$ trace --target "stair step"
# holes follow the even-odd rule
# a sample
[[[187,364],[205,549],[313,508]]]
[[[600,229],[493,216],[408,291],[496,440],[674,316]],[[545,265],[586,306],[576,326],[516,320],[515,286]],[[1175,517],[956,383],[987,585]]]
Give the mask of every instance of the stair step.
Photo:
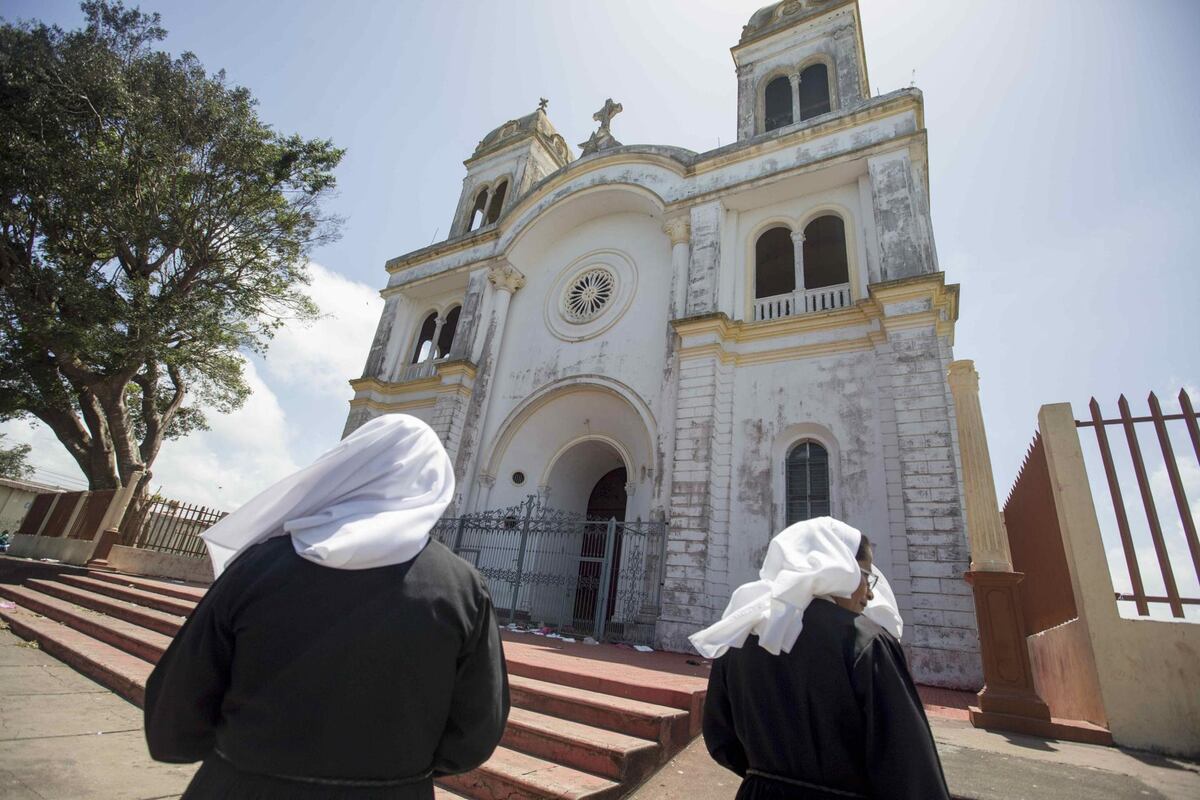
[[[89,570],[87,576],[99,580],[190,601],[194,603],[203,598],[207,591],[207,587],[198,587],[179,583],[99,570]]]
[[[537,680],[510,674],[510,694],[514,706],[655,742],[671,753],[689,741],[689,714],[685,711],[640,701]]]
[[[187,617],[195,607],[196,602],[165,596],[155,592],[118,585],[111,582],[90,577],[64,574],[57,577],[59,582],[164,612]]]
[[[437,780],[445,787],[476,800],[602,800],[620,797],[623,792],[622,785],[600,777],[503,747],[499,747],[488,761],[477,769],[462,775],[444,777]]]
[[[0,594],[24,608],[140,658],[152,664],[157,662],[171,641],[170,637],[147,629],[139,625],[94,611],[26,587],[0,585]]]
[[[19,609],[0,609],[0,616],[15,634],[27,640],[37,640],[40,649],[140,707],[144,701],[144,687],[153,667],[148,662],[71,628],[27,610]]]
[[[466,796],[453,792],[441,786],[435,784],[434,789],[434,800],[469,800]]]
[[[174,636],[182,625],[185,618],[180,616],[150,609],[130,602],[65,584],[56,579],[29,579],[24,583],[27,587],[101,613],[136,624],[165,635]]]
[[[655,742],[543,714],[523,708],[512,708],[501,744],[511,749],[624,783],[636,782],[647,775],[658,762],[662,748]]]
[[[584,664],[573,669],[571,664],[548,664],[540,657],[508,646],[506,650],[506,663],[510,675],[519,675],[534,679],[627,698],[692,712],[698,698],[701,709],[707,683],[696,678],[699,688],[684,688],[664,685],[663,678],[674,678],[647,670],[637,670],[641,674],[634,676],[595,673],[597,662],[580,659]]]

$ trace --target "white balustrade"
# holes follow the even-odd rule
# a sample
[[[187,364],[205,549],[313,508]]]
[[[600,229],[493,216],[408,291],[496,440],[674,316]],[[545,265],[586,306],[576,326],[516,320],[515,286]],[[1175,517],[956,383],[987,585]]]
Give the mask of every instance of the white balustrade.
[[[804,314],[834,310],[851,306],[850,283],[797,291],[754,300],[754,321],[767,321]]]
[[[431,359],[420,363],[408,365],[401,371],[398,382],[402,383],[421,379],[433,376],[436,371],[436,366],[440,361]]]

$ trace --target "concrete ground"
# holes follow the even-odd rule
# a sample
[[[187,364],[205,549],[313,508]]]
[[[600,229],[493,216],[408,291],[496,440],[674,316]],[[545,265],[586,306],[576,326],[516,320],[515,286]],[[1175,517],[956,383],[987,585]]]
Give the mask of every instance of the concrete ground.
[[[0,798],[15,800],[159,800],[181,795],[196,767],[154,763],[149,757],[142,734],[140,710],[5,630],[0,630]],[[957,796],[982,800],[1022,800],[1047,797],[1057,800],[1200,799],[1200,765],[1150,754],[979,731],[960,721],[933,719],[933,727],[951,788]],[[737,777],[715,765],[698,739],[637,791],[635,800],[731,800],[736,793]]]
[[[951,792],[955,797],[976,800],[1133,800],[1195,800],[1200,797],[1200,764],[1140,752],[1093,745],[1085,745],[1010,734],[1001,734],[975,729],[968,722],[931,718],[931,724]],[[631,800],[733,800],[740,779],[711,760],[701,739],[697,739],[634,793]]]

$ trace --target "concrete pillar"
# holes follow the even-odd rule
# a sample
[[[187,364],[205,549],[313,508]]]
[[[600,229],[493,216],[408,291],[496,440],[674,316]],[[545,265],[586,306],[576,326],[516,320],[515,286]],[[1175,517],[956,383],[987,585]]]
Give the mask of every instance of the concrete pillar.
[[[966,509],[968,538],[971,550],[972,566],[973,571],[1012,572],[1013,568],[1008,539],[1001,520],[979,396],[979,377],[972,360],[956,360],[949,365],[948,378],[956,409],[956,416],[963,476],[962,481]]]
[[[663,229],[670,239],[672,246],[672,272],[673,276],[671,302],[672,319],[683,318],[686,308],[686,294],[690,253],[690,224],[687,217],[674,217],[664,222]]]
[[[460,488],[455,504],[455,512],[461,514],[470,510],[479,493],[477,472],[480,440],[482,436],[487,403],[504,335],[508,311],[513,294],[525,285],[525,276],[502,258],[487,271],[487,278],[492,287],[491,315],[480,361],[463,438],[459,453],[470,453],[461,472],[455,471]]]
[[[96,545],[87,566],[106,567],[109,553],[118,540],[120,527],[129,504],[143,476],[143,470],[135,470],[130,476],[123,487],[115,491],[104,516],[93,537]]]

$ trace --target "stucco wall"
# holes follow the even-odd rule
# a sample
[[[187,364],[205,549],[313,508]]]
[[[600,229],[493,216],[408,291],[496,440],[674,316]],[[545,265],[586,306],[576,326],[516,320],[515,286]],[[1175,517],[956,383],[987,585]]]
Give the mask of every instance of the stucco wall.
[[[96,545],[93,541],[40,536],[18,535],[13,536],[9,551],[10,555],[24,558],[39,559],[47,558],[74,565],[84,565],[91,557]]]
[[[1077,618],[1026,638],[1036,691],[1049,707],[1052,716],[1065,719],[1085,720],[1104,727],[1109,726],[1103,704],[1090,640],[1086,624]]]
[[[213,581],[212,565],[209,558],[188,557],[138,548],[115,545],[107,558],[109,568],[128,573],[156,577],[163,577],[197,583],[207,584]]]
[[[7,531],[11,534],[17,531],[37,493],[8,486],[0,486],[0,532]]]

